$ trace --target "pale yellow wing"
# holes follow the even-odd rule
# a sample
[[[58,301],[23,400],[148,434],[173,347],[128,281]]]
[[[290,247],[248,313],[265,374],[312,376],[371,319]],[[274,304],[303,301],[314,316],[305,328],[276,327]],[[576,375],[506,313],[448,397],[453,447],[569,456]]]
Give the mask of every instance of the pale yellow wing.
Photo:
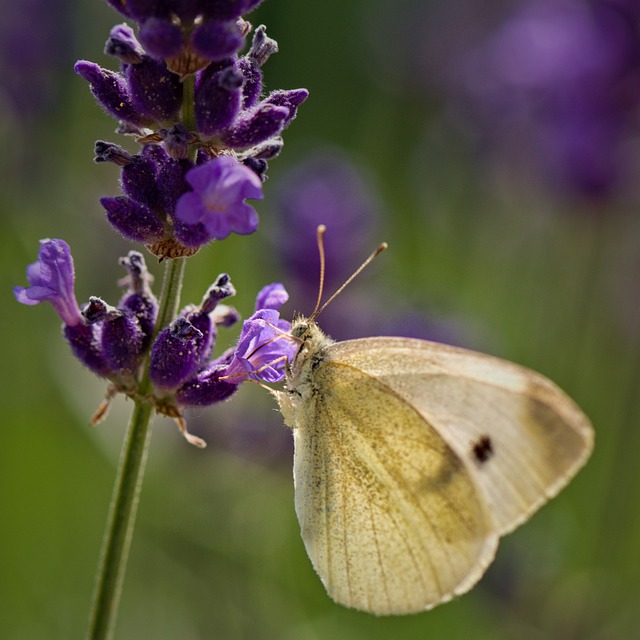
[[[500,359],[466,350],[420,340],[400,338],[370,338],[333,344],[327,353],[332,360],[375,379],[387,389],[410,404],[453,450],[471,478],[490,515],[493,530],[501,535],[516,527],[567,483],[588,458],[593,446],[593,431],[587,418],[569,397],[554,384],[539,374]]]
[[[306,550],[332,598],[341,604],[379,614],[402,614],[426,609],[472,588],[494,556],[497,539],[483,501],[464,463],[427,420],[382,383],[333,357],[318,366],[312,378],[313,397],[297,408],[294,415],[296,509]]]

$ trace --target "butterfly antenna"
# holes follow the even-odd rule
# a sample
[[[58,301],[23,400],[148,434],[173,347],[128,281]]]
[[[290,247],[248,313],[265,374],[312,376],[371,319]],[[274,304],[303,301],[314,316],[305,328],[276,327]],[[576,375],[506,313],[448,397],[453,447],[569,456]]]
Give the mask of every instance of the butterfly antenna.
[[[320,224],[317,228],[317,243],[319,254],[320,265],[319,284],[317,299],[314,309],[310,317],[313,319],[320,313],[319,309],[323,293],[325,276],[325,266],[326,262],[325,258],[324,241],[324,235],[326,231],[326,227],[324,224]]]
[[[385,241],[378,246],[358,268],[338,289],[332,296],[319,307],[324,277],[324,250],[323,245],[321,251],[321,286],[317,303],[315,308],[309,319],[313,320],[341,293],[380,253],[388,248],[388,244]],[[321,240],[327,228],[322,225],[318,229],[319,248],[321,245]]]

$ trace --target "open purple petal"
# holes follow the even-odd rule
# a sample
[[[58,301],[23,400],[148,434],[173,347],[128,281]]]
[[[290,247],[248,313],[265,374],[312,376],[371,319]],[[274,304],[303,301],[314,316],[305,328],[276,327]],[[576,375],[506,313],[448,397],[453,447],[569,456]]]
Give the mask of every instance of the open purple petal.
[[[278,310],[289,299],[289,295],[284,286],[280,283],[273,283],[262,288],[256,298],[256,311],[263,309],[271,309]]]
[[[245,198],[262,198],[261,181],[251,170],[230,156],[221,156],[196,167],[188,172],[186,180],[194,189],[182,195],[177,201],[175,212],[176,221],[188,225],[202,224],[211,238],[222,239],[231,233],[248,234],[254,232],[258,225],[258,216],[253,207],[244,202]]]
[[[29,305],[34,305],[44,301],[50,302],[64,323],[69,326],[74,326],[83,322],[74,292],[74,283],[75,279],[73,261],[68,244],[61,239],[41,239],[38,261],[28,266],[27,271],[27,278],[31,287],[14,287],[14,294],[19,302]]]

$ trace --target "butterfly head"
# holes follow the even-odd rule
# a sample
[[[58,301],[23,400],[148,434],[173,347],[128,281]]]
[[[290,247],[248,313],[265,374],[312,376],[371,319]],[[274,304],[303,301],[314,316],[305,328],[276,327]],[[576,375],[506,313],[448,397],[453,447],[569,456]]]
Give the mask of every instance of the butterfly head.
[[[312,335],[314,327],[317,330],[317,326],[314,320],[302,316],[298,316],[293,320],[291,325],[290,334],[293,338],[302,342],[306,341]]]

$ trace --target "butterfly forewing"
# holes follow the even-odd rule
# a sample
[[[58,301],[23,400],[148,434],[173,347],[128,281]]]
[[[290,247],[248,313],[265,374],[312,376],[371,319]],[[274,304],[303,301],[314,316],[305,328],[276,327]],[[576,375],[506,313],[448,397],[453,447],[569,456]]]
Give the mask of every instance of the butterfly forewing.
[[[338,358],[328,357],[314,371],[310,395],[301,405],[294,429],[296,508],[307,550],[330,595],[339,603],[380,614],[413,612],[426,609],[472,587],[493,557],[497,541],[483,500],[460,457],[424,417],[384,384]]]
[[[568,396],[543,376],[508,362],[478,353],[425,341],[400,338],[371,338],[332,344],[327,353],[332,360],[352,367],[372,377],[386,388],[408,402],[445,440],[468,470],[490,514],[495,533],[502,534],[512,529],[564,486],[587,459],[592,447],[593,432],[588,420]]]

